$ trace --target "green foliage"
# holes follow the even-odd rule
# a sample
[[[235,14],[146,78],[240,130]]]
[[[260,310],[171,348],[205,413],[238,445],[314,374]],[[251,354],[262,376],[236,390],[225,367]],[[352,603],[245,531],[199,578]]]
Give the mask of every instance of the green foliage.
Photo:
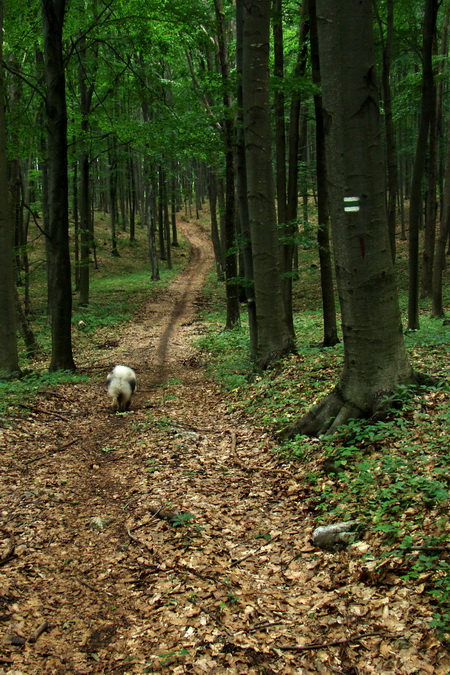
[[[431,550],[405,553],[405,547],[448,547],[450,535],[448,512],[450,501],[450,480],[447,473],[450,460],[450,384],[445,379],[432,388],[399,387],[385,398],[386,416],[378,420],[351,420],[333,436],[322,440],[300,436],[278,446],[278,452],[295,463],[303,478],[307,505],[319,524],[357,518],[364,527],[372,555],[382,563],[387,556],[406,579],[426,579],[426,587],[435,600],[436,611],[431,625],[443,633],[450,628],[450,586],[447,555]],[[297,340],[297,354],[284,359],[281,366],[252,378],[244,357],[248,352],[248,339],[245,313],[242,314],[242,327],[230,332],[220,330],[224,323],[224,316],[216,309],[217,299],[222,297],[224,287],[209,279],[207,291],[209,314],[206,334],[200,342],[207,356],[209,371],[229,393],[230,406],[275,433],[301,416],[331,390],[339,375],[343,360],[343,344],[328,348],[321,348],[322,330],[321,312],[317,309],[319,283],[315,248],[303,251],[299,282],[294,282],[295,325]],[[405,338],[413,366],[419,372],[447,376],[450,356],[449,337],[450,327],[428,316],[429,303],[424,301],[420,331],[406,334]],[[402,308],[406,308],[406,280],[401,248],[398,265]],[[445,304],[450,305],[450,290],[445,286]],[[330,473],[324,469],[328,459],[334,468]]]
[[[195,516],[189,512],[184,512],[186,513],[178,514],[172,521],[172,525],[175,527],[181,527],[185,525],[190,524],[190,522]]]
[[[53,372],[45,371],[43,372],[32,372],[19,379],[13,380],[0,380],[0,425],[4,424],[8,418],[12,420],[19,411],[24,409],[31,408],[36,397],[57,386],[68,383],[88,381],[89,377],[69,371],[59,371]]]

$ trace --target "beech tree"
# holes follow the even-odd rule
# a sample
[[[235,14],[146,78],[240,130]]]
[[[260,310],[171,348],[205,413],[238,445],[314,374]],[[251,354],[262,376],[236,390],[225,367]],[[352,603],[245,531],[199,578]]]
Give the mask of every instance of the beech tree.
[[[243,60],[242,71],[243,109],[248,211],[252,248],[256,306],[257,338],[255,366],[260,371],[294,349],[292,337],[287,324],[282,296],[280,266],[278,250],[274,179],[273,175],[269,96],[269,46],[270,24],[270,0],[243,0]]]
[[[344,347],[344,366],[339,382],[330,393],[309,412],[284,432],[288,437],[296,434],[319,435],[329,434],[352,418],[368,417],[382,410],[390,394],[400,385],[412,385],[421,380],[410,365],[405,347],[388,232],[385,199],[385,180],[378,90],[375,71],[372,25],[372,0],[361,0],[357,4],[351,0],[317,0],[319,47],[326,140],[326,153],[336,273],[340,304]]]
[[[72,352],[71,329],[72,304],[68,225],[68,178],[67,155],[67,118],[65,92],[65,79],[63,59],[62,37],[65,9],[65,0],[43,0],[42,7],[44,46],[44,59],[46,83],[46,117],[48,137],[48,171],[49,217],[47,237],[49,297],[52,334],[52,353],[50,370],[75,370]]]
[[[2,319],[0,323],[0,376],[8,376],[19,372],[17,340],[16,332],[14,266],[14,235],[13,220],[10,208],[8,189],[7,172],[5,118],[3,102],[4,90],[4,75],[2,63],[3,25],[3,3],[0,3],[0,136],[0,304],[2,311]]]

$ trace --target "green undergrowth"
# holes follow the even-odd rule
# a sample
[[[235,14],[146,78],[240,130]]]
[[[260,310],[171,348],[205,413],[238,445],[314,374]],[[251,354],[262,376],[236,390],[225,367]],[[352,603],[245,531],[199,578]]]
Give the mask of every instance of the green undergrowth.
[[[32,408],[37,397],[44,394],[58,385],[76,382],[88,381],[90,379],[85,375],[68,371],[60,371],[52,373],[48,371],[43,371],[29,372],[19,379],[13,380],[0,380],[0,425],[11,423],[16,415]]]
[[[450,641],[450,528],[448,515],[450,504],[450,385],[448,378],[450,355],[450,327],[440,319],[431,318],[426,302],[421,310],[420,331],[405,332],[405,341],[414,370],[440,378],[437,387],[419,389],[399,388],[389,416],[381,421],[351,421],[330,438],[316,439],[299,436],[278,446],[277,452],[294,463],[303,479],[306,491],[306,506],[315,516],[317,525],[352,519],[359,520],[369,549],[367,555],[384,574],[387,570],[414,584],[421,583],[431,596],[436,609],[432,623],[442,639]],[[210,278],[205,290],[210,311],[204,315],[206,329],[199,345],[207,356],[208,370],[226,392],[232,409],[275,433],[300,417],[331,390],[338,380],[343,360],[342,343],[330,348],[322,348],[322,318],[318,303],[319,293],[318,278],[314,267],[307,265],[295,287],[297,354],[286,357],[280,365],[262,374],[252,374],[248,358],[249,338],[245,310],[242,315],[242,325],[231,331],[224,331],[223,286]],[[404,291],[400,297],[401,308],[405,311],[407,298]],[[312,303],[314,284],[316,304]],[[445,302],[450,306],[448,289]]]

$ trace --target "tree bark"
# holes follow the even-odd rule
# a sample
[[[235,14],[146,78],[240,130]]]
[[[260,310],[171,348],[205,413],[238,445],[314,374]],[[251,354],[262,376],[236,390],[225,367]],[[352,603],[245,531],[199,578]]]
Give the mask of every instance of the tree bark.
[[[416,331],[419,327],[419,231],[422,203],[422,183],[425,167],[427,147],[427,142],[435,97],[434,88],[432,58],[433,42],[435,34],[438,0],[425,0],[425,10],[423,30],[422,69],[422,90],[421,113],[412,180],[411,185],[409,225],[409,286],[408,309],[408,328]]]
[[[387,0],[386,7],[387,14],[386,23],[386,38],[384,34],[379,9],[376,2],[374,2],[382,46],[382,85],[386,142],[387,176],[388,201],[387,206],[387,218],[392,257],[394,262],[396,255],[396,210],[398,186],[397,155],[393,120],[392,99],[390,76],[394,29],[394,0]]]
[[[42,0],[45,75],[47,88],[46,97],[46,115],[48,135],[48,263],[49,295],[52,335],[52,353],[50,367],[50,371],[75,369],[72,351],[71,325],[72,305],[71,276],[69,247],[68,208],[67,126],[67,120],[62,36],[65,10],[65,0]]]
[[[3,27],[3,4],[0,4],[0,136],[0,305],[2,313],[2,318],[0,322],[0,378],[9,377],[15,374],[19,374],[19,369],[16,324],[15,282],[14,267],[14,233],[13,220],[10,206],[8,190],[6,150],[6,136],[5,113],[3,104],[4,98],[4,74],[2,62]]]
[[[322,97],[320,93],[314,93],[314,102],[316,125],[316,158],[318,229],[317,237],[319,253],[323,323],[323,347],[332,346],[339,342],[337,324],[333,277],[333,267],[330,246],[329,223],[328,192],[326,165],[324,119]],[[318,47],[316,0],[309,0],[310,33],[312,77],[315,84],[320,86],[320,65]]]
[[[226,300],[227,310],[226,329],[230,329],[239,324],[240,319],[239,296],[239,287],[236,281],[238,274],[236,247],[235,169],[235,156],[234,152],[235,138],[235,123],[232,105],[230,68],[227,49],[225,17],[222,0],[214,0],[217,23],[217,33],[219,49],[219,59],[222,79],[224,114],[223,131],[225,154],[225,206],[224,221],[225,253]]]
[[[237,80],[237,147],[236,156],[237,190],[240,232],[242,241],[241,248],[244,270],[244,280],[250,340],[250,355],[252,362],[256,362],[258,339],[257,335],[258,329],[256,311],[255,286],[252,249],[247,194],[247,184],[244,127],[243,112],[243,90],[242,83],[243,61],[243,2],[239,0],[236,4],[236,58]],[[283,151],[284,179],[278,175],[278,169],[283,173],[282,167],[277,167],[278,187],[281,192],[278,192],[279,205],[278,220],[285,212],[285,160]],[[279,162],[281,152],[278,147],[277,153]],[[280,139],[280,144],[284,147],[284,143]],[[283,129],[284,127],[284,113],[283,115]],[[284,181],[284,193],[282,185]]]
[[[249,219],[252,244],[258,341],[256,353],[255,368],[261,370],[269,366],[294,349],[292,337],[287,327],[284,307],[282,298],[273,176],[269,92],[269,46],[270,24],[270,0],[244,0],[243,25],[243,110]]]
[[[340,380],[334,390],[306,415],[284,432],[288,437],[296,434],[321,435],[330,434],[351,418],[368,417],[382,410],[386,404],[386,399],[398,385],[410,385],[416,382],[416,376],[409,363],[405,348],[388,233],[384,191],[385,185],[378,92],[374,69],[371,0],[362,0],[358,3],[348,0],[317,0],[320,60],[326,137],[326,152],[337,282],[341,309],[344,346],[344,366]]]
[[[448,137],[447,154],[443,203],[438,236],[436,242],[436,248],[434,260],[433,275],[432,316],[442,318],[445,316],[443,303],[442,284],[442,277],[445,266],[445,261],[446,247],[449,236],[450,228],[450,119],[449,117],[448,128]]]

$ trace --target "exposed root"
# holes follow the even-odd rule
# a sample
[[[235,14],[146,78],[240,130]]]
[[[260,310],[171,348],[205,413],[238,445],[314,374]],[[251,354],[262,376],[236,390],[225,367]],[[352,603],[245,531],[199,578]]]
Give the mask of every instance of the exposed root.
[[[361,404],[350,400],[338,384],[334,390],[295,423],[284,428],[279,435],[280,440],[288,440],[297,435],[304,435],[313,437],[330,436],[341,426],[345,424],[351,419],[384,419],[392,409],[395,400],[395,407],[399,407],[399,400],[394,391],[390,392],[374,392],[370,405]],[[437,379],[415,372],[410,383],[412,389],[422,386],[433,386],[437,384]]]

